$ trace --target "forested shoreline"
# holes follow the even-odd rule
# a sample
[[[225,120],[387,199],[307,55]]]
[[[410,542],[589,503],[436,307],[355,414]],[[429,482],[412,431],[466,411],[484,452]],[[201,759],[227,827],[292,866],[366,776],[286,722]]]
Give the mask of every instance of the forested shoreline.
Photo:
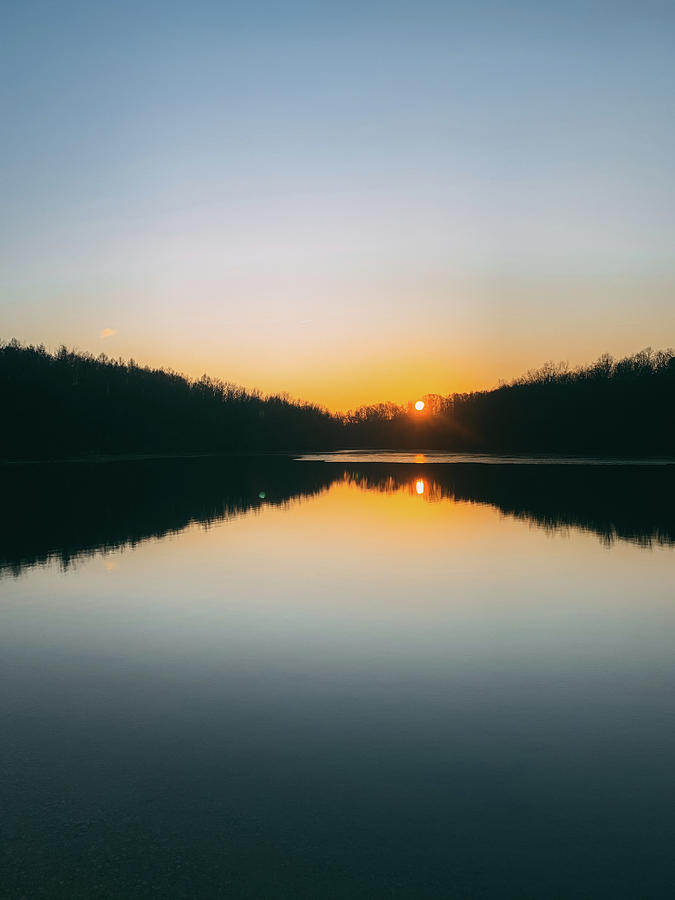
[[[23,345],[14,340],[0,345],[0,390],[4,426],[0,440],[0,458],[8,460],[69,458],[80,456],[322,450],[349,448],[425,449],[510,453],[575,454],[626,456],[675,456],[675,352],[645,350],[618,361],[605,354],[593,364],[579,368],[550,364],[491,390],[424,397],[425,410],[389,403],[368,406],[343,414],[333,414],[316,404],[297,401],[284,394],[267,395],[206,376],[192,380],[176,372],[61,348],[52,354],[43,345]]]

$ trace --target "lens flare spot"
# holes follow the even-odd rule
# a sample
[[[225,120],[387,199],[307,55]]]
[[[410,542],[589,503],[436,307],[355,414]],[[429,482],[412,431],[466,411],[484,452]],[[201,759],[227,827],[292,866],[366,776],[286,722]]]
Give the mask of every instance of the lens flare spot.
[[[424,493],[425,486],[423,480],[418,480],[416,483],[416,492],[419,496],[420,495]]]
[[[415,408],[417,411],[421,411],[424,409],[425,405],[424,401],[420,400],[419,400],[415,402]]]

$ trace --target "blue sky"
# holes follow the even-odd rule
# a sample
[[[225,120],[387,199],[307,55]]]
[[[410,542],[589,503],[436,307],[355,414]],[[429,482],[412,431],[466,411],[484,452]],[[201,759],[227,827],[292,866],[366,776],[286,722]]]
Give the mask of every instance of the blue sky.
[[[671,3],[418,3],[414,4],[26,3],[2,6],[1,94],[0,337],[69,345],[222,377],[343,407],[380,399],[404,400],[419,393],[483,387],[551,358],[582,362],[599,355],[675,344],[675,185],[673,157],[675,122],[675,6]]]

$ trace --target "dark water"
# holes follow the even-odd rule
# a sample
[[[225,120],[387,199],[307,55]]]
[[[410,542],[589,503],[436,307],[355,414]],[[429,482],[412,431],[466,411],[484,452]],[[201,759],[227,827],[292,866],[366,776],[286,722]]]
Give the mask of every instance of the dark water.
[[[0,528],[0,896],[10,898],[174,897],[293,898],[589,898],[672,898],[675,883],[675,466],[485,461],[343,456],[336,461],[251,458],[5,467],[0,474],[3,501]]]

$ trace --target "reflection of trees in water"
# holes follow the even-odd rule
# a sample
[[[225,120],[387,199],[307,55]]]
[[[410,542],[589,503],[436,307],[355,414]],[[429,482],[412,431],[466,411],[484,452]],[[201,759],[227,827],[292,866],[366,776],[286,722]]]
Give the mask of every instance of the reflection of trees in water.
[[[63,464],[5,467],[1,474],[3,502],[0,524],[0,567],[18,574],[27,567],[56,558],[64,568],[80,557],[134,546],[142,541],[181,531],[194,522],[207,526],[257,511],[264,505],[282,506],[324,492],[332,483],[345,481],[367,491],[416,493],[421,502],[463,501],[490,505],[504,513],[553,531],[574,527],[596,533],[607,545],[620,538],[643,546],[675,544],[675,466],[592,466],[444,464],[345,463],[297,462],[285,457],[211,458],[173,460],[149,460],[93,464]]]
[[[195,522],[207,527],[260,509],[264,505],[280,506],[327,489],[331,480],[325,468],[305,467],[286,458],[212,458],[145,460],[125,462],[38,465],[7,467],[2,473],[3,507],[0,524],[0,568],[8,568],[18,574],[24,567],[57,559],[65,569],[81,556],[132,547],[145,540],[180,532]]]
[[[608,546],[618,539],[630,541],[643,546],[675,544],[675,465],[661,466],[618,465],[490,464],[385,465],[365,463],[348,467],[345,477],[362,488],[388,492],[403,490],[413,495],[417,479],[424,479],[425,487],[421,500],[436,502],[444,499],[491,505],[504,514],[528,521],[547,530],[558,531],[571,527],[596,533]]]
[[[450,492],[446,486],[430,477],[418,467],[406,465],[407,472],[402,472],[399,478],[392,474],[380,477],[362,472],[345,471],[343,475],[345,482],[362,490],[369,490],[387,494],[395,494],[402,493],[423,497],[426,502],[439,502],[443,500],[454,499],[454,495]]]

